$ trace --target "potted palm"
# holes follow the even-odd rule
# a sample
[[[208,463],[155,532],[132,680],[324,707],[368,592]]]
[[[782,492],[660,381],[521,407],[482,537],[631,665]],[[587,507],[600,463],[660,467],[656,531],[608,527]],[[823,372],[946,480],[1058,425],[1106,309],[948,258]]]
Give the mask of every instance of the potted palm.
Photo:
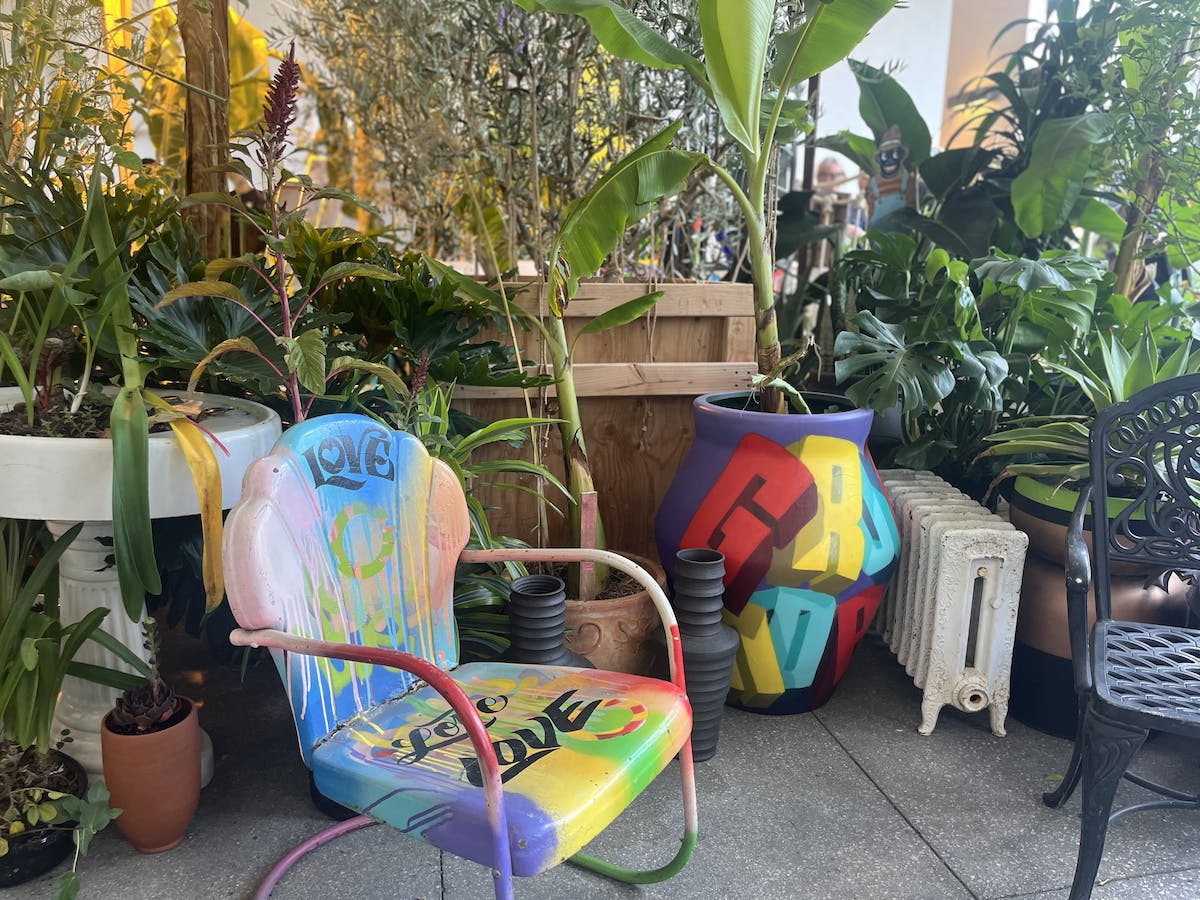
[[[663,296],[661,291],[650,292],[620,305],[591,320],[573,339],[569,339],[563,321],[564,310],[579,289],[580,275],[596,271],[631,224],[652,204],[679,189],[695,167],[697,154],[669,147],[681,123],[674,123],[611,166],[586,193],[567,208],[553,243],[548,267],[550,314],[544,319],[510,302],[503,286],[497,291],[435,260],[428,261],[431,268],[454,283],[460,291],[495,308],[510,310],[512,315],[539,332],[549,351],[558,402],[558,430],[570,500],[568,515],[574,545],[606,549],[573,374],[572,351],[577,339],[623,325],[645,314]],[[568,569],[567,647],[586,656],[597,668],[646,674],[652,664],[659,619],[647,592],[639,590],[604,594],[608,573],[604,568],[573,566]]]
[[[868,410],[788,416],[775,308],[773,219],[776,205],[770,174],[777,143],[803,133],[808,127],[806,104],[789,96],[795,87],[847,55],[892,7],[895,0],[865,0],[807,5],[803,20],[776,28],[784,14],[773,0],[701,0],[697,5],[703,44],[703,60],[692,57],[612,0],[519,0],[524,9],[583,15],[606,51],[642,64],[687,72],[715,102],[723,126],[740,151],[743,178],[697,153],[692,166],[712,173],[734,197],[744,217],[755,293],[758,373],[756,394],[709,394],[695,401],[696,440],[660,507],[655,526],[659,555],[669,574],[679,548],[706,546],[726,554],[726,616],[742,639],[732,699],[747,708],[769,713],[809,710],[827,699],[878,604],[898,550],[895,527],[864,445],[872,417]],[[550,269],[551,290],[578,275]],[[802,395],[791,396],[798,412],[810,412]]]

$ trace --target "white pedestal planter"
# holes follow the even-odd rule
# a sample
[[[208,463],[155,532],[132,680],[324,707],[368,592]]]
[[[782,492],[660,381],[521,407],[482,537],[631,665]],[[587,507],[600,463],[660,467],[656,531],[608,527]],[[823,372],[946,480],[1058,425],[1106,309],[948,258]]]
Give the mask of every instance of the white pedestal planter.
[[[111,610],[101,626],[136,652],[142,653],[141,628],[126,615],[112,554],[112,442],[107,439],[46,438],[0,435],[0,517],[45,520],[56,538],[78,521],[87,523],[59,563],[62,620],[73,623],[97,607]],[[272,410],[253,402],[215,395],[198,395],[211,413],[203,419],[203,426],[217,436],[230,454],[215,448],[221,472],[223,508],[229,508],[239,498],[244,471],[251,462],[267,454],[281,433],[280,419]],[[74,741],[65,749],[87,769],[90,778],[101,778],[100,722],[115,700],[117,691],[70,676],[66,677],[56,714],[55,729],[69,728]],[[192,515],[199,511],[190,471],[172,433],[151,434],[149,457],[150,508],[154,519]],[[86,642],[77,657],[80,661],[114,667],[123,665],[93,642]],[[206,734],[203,738],[202,784],[212,777],[212,748]],[[10,408],[20,396],[13,388],[0,390],[0,408]]]

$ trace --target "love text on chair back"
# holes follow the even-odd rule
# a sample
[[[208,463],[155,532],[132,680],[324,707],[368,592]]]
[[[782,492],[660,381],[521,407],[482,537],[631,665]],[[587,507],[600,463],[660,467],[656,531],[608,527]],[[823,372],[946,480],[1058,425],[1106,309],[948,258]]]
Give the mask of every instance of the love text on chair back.
[[[303,637],[406,650],[446,669],[458,664],[452,601],[454,568],[470,532],[467,508],[457,476],[442,462],[431,459],[418,439],[358,415],[331,415],[304,422],[286,431],[271,453],[246,471],[241,502],[229,514],[223,545],[227,588],[238,622],[249,628],[277,628]],[[292,654],[277,659],[291,700],[306,762],[314,745],[344,720],[409,688],[413,676],[383,667]]]

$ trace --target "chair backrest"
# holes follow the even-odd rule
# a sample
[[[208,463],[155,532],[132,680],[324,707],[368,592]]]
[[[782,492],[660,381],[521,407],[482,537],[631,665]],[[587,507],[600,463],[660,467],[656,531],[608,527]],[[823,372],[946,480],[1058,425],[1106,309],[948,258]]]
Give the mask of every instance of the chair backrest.
[[[449,466],[430,458],[420,441],[406,433],[392,431],[362,415],[335,415],[316,418],[288,429],[267,457],[255,462],[246,472],[241,499],[228,516],[224,540],[224,563],[228,596],[237,621],[245,628],[274,628],[305,637],[406,650],[446,669],[458,664],[452,592],[455,564],[469,536],[469,518],[461,486]],[[276,657],[291,701],[306,762],[314,745],[338,725],[364,709],[408,689],[413,677],[390,668],[294,655]]]
[[[1155,385],[1111,406],[1097,417],[1090,433],[1090,468],[1092,481],[1093,545],[1097,613],[1100,618],[1111,618],[1108,572],[1112,563],[1130,562],[1152,571],[1200,569],[1200,375],[1184,375]]]

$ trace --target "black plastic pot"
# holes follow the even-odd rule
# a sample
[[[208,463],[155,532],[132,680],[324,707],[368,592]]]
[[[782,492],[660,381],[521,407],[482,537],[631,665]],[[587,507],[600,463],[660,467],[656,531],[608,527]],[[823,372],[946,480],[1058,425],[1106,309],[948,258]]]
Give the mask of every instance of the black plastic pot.
[[[568,649],[565,645],[566,596],[564,582],[558,577],[547,575],[527,575],[515,579],[511,586],[508,607],[511,643],[508,658],[513,661],[537,665],[549,665],[591,668],[592,664],[583,656]]]
[[[676,553],[673,604],[680,630],[687,690],[693,713],[692,748],[694,761],[702,761],[715,756],[720,727],[739,641],[737,631],[722,622],[725,570],[723,553],[706,548],[685,548]]]
[[[8,838],[9,848],[7,853],[0,857],[0,888],[20,885],[47,872],[62,862],[73,853],[74,846],[71,826],[63,825],[50,830],[34,830]],[[60,790],[82,797],[87,793],[87,773],[74,758],[53,749],[51,754],[60,759],[69,776],[62,785],[52,785],[53,789]]]

